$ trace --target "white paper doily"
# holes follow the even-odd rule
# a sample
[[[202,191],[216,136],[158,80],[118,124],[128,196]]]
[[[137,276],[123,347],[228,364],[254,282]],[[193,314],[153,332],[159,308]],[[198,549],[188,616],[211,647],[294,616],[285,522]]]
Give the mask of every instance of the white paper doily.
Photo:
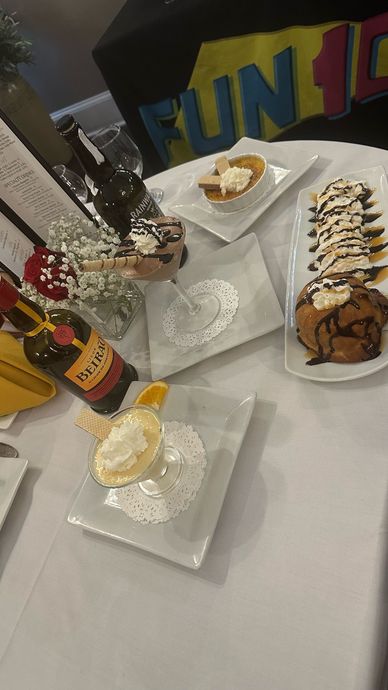
[[[189,287],[187,290],[188,295],[192,297],[199,294],[213,294],[220,300],[220,310],[215,320],[208,326],[200,331],[189,333],[179,331],[176,326],[176,317],[178,308],[184,303],[182,297],[177,297],[163,314],[162,323],[164,331],[168,339],[179,346],[186,347],[194,347],[205,343],[213,339],[226,329],[233,319],[239,304],[239,297],[238,292],[232,284],[223,280],[213,279],[209,279],[197,283]]]
[[[202,483],[207,460],[204,446],[197,432],[190,426],[179,422],[173,421],[164,423],[165,435],[165,445],[174,447],[181,451],[184,457],[183,472],[177,485],[161,497],[155,498],[147,495],[135,484],[115,490],[115,503],[132,519],[143,524],[152,523],[159,523],[168,521],[187,509],[195,497]]]

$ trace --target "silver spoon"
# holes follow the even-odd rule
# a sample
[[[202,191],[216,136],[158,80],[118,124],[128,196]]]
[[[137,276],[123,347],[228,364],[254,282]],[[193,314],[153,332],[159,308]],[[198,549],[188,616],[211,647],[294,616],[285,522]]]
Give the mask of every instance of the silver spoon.
[[[0,443],[0,458],[2,457],[15,458],[19,456],[17,449],[10,445],[5,443]]]

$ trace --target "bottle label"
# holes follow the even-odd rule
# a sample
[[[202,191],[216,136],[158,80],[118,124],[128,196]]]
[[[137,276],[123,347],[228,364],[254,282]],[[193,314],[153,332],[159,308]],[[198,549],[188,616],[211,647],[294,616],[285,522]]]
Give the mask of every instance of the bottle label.
[[[141,217],[151,218],[156,217],[163,216],[163,213],[155,203],[151,196],[147,191],[138,206],[133,210],[129,212],[130,217],[132,220],[136,220]]]
[[[119,380],[123,369],[124,363],[121,357],[113,349],[96,331],[92,330],[89,338],[82,352],[78,358],[64,374],[69,380],[83,390],[85,394],[84,397],[90,401],[95,401],[100,399],[110,392]]]

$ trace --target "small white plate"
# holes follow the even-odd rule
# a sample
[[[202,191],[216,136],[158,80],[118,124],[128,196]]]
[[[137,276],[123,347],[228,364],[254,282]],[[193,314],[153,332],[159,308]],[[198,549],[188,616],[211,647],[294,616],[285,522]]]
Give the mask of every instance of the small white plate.
[[[314,257],[313,253],[309,252],[309,246],[313,243],[313,239],[306,234],[312,226],[311,219],[312,213],[309,209],[312,205],[311,193],[319,192],[332,180],[328,179],[317,183],[300,191],[298,198],[296,214],[290,248],[287,285],[285,341],[285,366],[288,371],[300,377],[316,381],[331,382],[340,382],[365,377],[383,368],[388,365],[388,347],[385,347],[376,359],[358,363],[343,364],[330,362],[312,366],[305,364],[310,358],[304,346],[297,341],[295,321],[295,307],[297,296],[304,286],[318,274],[310,271],[307,267]],[[382,211],[382,216],[374,224],[383,225],[388,222],[388,185],[384,167],[378,166],[341,174],[345,178],[366,181],[368,186],[375,189],[372,198],[378,201],[373,210]],[[382,293],[388,295],[388,278],[375,285]],[[384,259],[374,264],[379,265],[388,264],[388,260]],[[386,236],[381,236],[381,242],[385,240]]]
[[[28,461],[20,458],[4,458],[0,457],[0,529],[1,529],[11,505],[13,501],[21,481],[27,469]]]
[[[265,157],[273,173],[274,181],[266,194],[250,206],[245,209],[231,213],[225,213],[217,212],[204,198],[201,190],[194,180],[188,189],[182,192],[179,198],[179,203],[170,206],[170,212],[197,224],[228,243],[232,242],[241,236],[264,211],[285,191],[309,169],[318,158],[318,155],[312,155],[302,149],[292,152],[278,144],[273,144],[254,139],[243,137],[227,152],[227,156],[234,156],[245,153],[258,153]],[[207,167],[198,177],[209,172]]]
[[[235,463],[255,405],[256,392],[244,393],[230,390],[171,385],[162,406],[160,413],[164,421],[172,420],[181,421],[193,426],[200,436],[206,449],[207,463],[204,479],[198,494],[188,509],[167,523],[143,525],[131,520],[114,502],[114,491],[101,487],[88,475],[82,485],[68,516],[69,522],[83,527],[88,530],[126,543],[190,568],[197,569],[202,565],[212,539]],[[122,408],[130,404],[147,383],[133,382],[123,402]]]
[[[5,430],[9,428],[16,417],[18,413],[19,412],[17,412],[8,415],[4,415],[0,416],[0,430]]]
[[[284,317],[265,265],[257,238],[253,233],[243,238],[183,267],[179,272],[179,280],[186,289],[191,285],[206,279],[218,279],[227,281],[235,287],[239,294],[239,306],[233,320],[222,333],[205,344],[192,348],[178,347],[167,338],[163,330],[162,315],[168,306],[178,296],[170,283],[148,283],[145,292],[152,378],[155,380],[166,377],[207,358],[277,329],[284,324]]]

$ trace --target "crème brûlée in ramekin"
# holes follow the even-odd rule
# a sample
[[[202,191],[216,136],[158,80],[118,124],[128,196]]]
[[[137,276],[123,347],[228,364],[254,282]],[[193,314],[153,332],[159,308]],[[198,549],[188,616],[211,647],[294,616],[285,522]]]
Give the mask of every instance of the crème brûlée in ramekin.
[[[223,169],[221,173],[217,170],[217,162],[209,175],[201,179],[209,180],[211,187],[203,186],[203,192],[204,196],[210,205],[219,212],[231,212],[241,210],[251,205],[265,194],[273,179],[272,171],[265,158],[259,154],[248,153],[228,158],[222,157],[229,164],[229,168]]]

